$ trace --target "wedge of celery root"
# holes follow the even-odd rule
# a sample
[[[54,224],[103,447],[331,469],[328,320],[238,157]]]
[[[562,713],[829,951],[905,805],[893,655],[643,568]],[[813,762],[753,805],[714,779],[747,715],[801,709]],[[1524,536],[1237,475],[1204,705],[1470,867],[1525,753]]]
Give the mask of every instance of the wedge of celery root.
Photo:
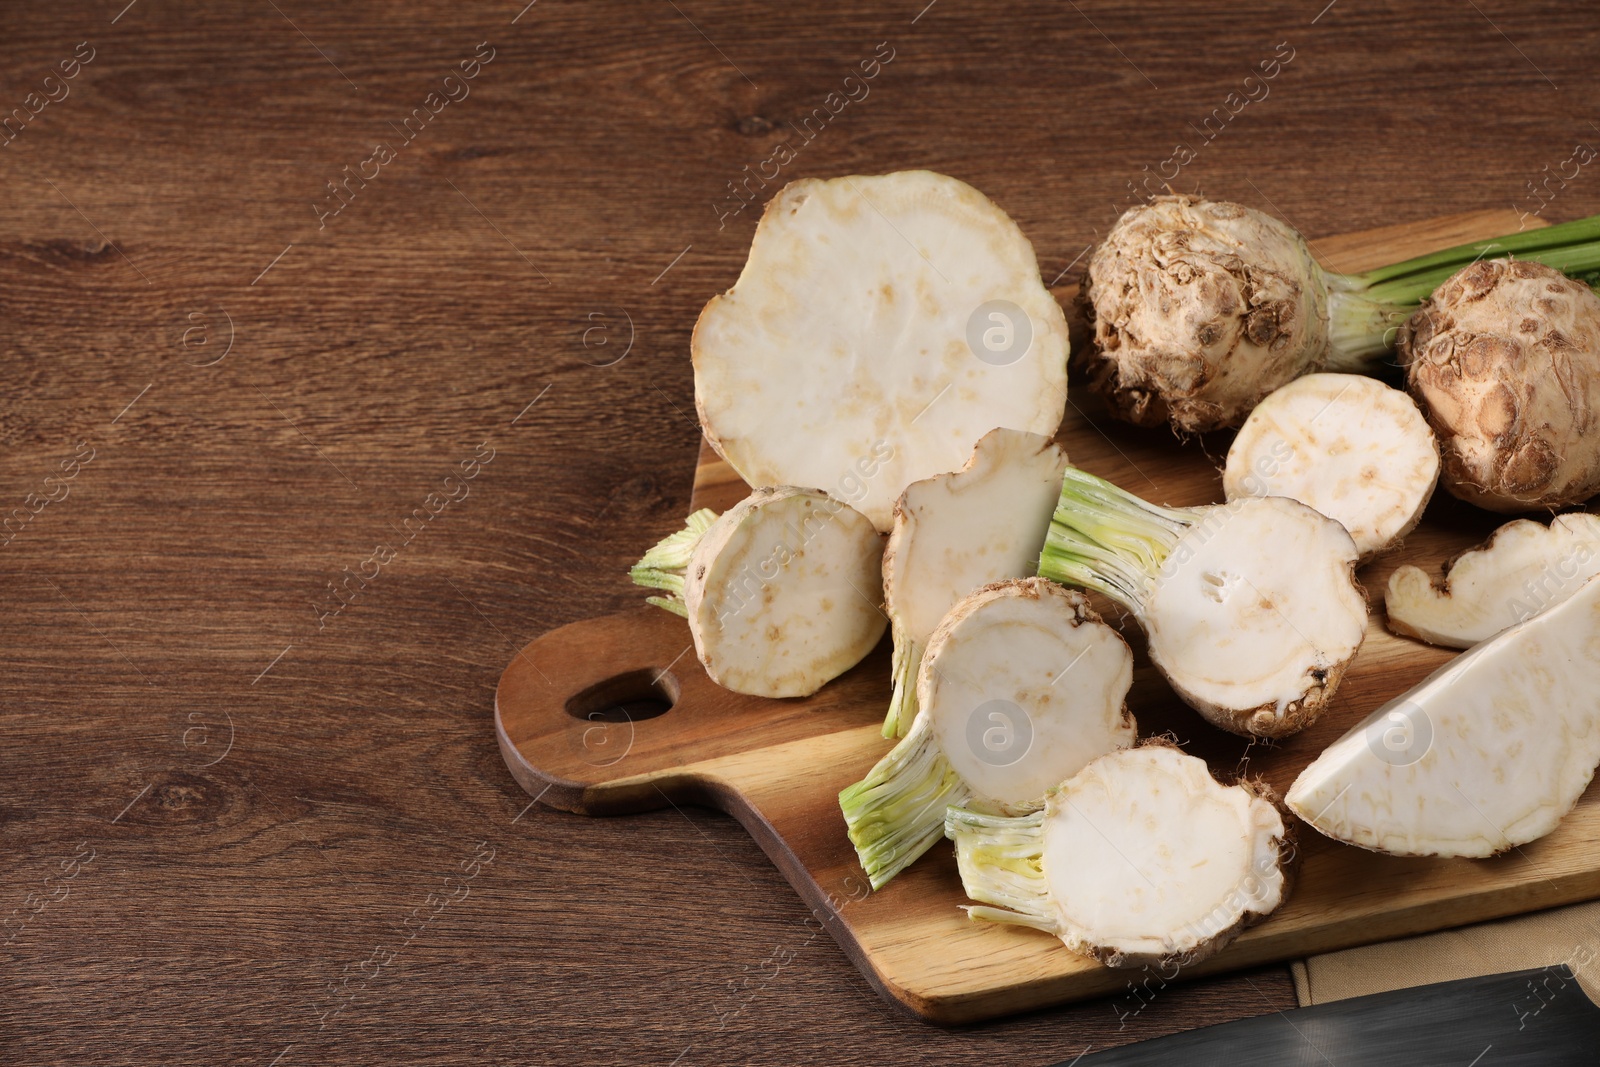
[[[1064,312],[1042,282],[1032,245],[1012,220],[984,195],[960,181],[926,171],[802,180],[786,185],[768,204],[735,287],[708,302],[695,327],[691,344],[699,419],[707,440],[749,484],[818,486],[855,507],[887,533],[901,491],[914,481],[960,468],[978,439],[999,425],[1048,435],[1055,433],[1065,409],[1068,338]]]
[[[1041,559],[1040,576],[1101,592],[1130,611],[1147,635],[1150,658],[1179,696],[1217,727],[1247,736],[1283,737],[1308,726],[1327,705],[1364,637],[1367,617],[1365,594],[1354,575],[1357,547],[1343,525],[1298,502],[1280,497],[1247,498],[1223,505],[1185,508],[1158,507],[1082,470],[1068,468]]]
[[[1272,793],[1264,784],[1245,782],[1225,787],[1212,777],[1205,762],[1159,740],[1102,756],[1051,792],[1042,811],[1021,817],[1000,817],[954,806],[947,814],[946,833],[954,842],[964,892],[980,904],[965,907],[972,918],[1032,927],[1058,936],[1067,947],[1114,967],[1197,963],[1221,949],[1246,927],[1272,913],[1287,897],[1295,842]]]
[[[887,624],[879,602],[883,538],[862,514],[817,490],[783,487],[756,491],[717,519],[708,510],[692,514],[685,529],[663,540],[630,572],[635,583],[669,593],[649,601],[686,617],[698,656],[712,680],[735,692],[768,697],[806,696],[857,663],[877,644]]]
[[[893,691],[883,731],[885,737],[904,736],[916,714],[917,674],[923,650],[937,626],[960,599],[984,584],[1034,574],[1068,460],[1065,452],[1042,435],[998,427],[979,440],[964,468],[910,484],[897,502],[883,564],[884,598],[894,644]]]
[[[1464,265],[1488,256],[1511,254],[1573,274],[1600,268],[1600,216],[1455,247],[1355,275],[1332,274],[1315,262],[1304,239],[1285,223],[1242,205],[1180,195],[1156,197],[1125,212],[1090,258],[1083,288],[1094,326],[1094,347],[1078,356],[1089,372],[1091,388],[1105,396],[1116,415],[1141,425],[1169,424],[1180,433],[1239,426],[1259,401],[1295,377],[1320,370],[1360,371],[1394,346],[1399,327],[1431,292]]]
[[[1439,447],[1423,415],[1411,397],[1374,379],[1346,374],[1317,373],[1303,376],[1274,391],[1251,412],[1227,453],[1223,485],[1228,501],[1255,496],[1283,496],[1300,501],[1347,527],[1363,560],[1386,550],[1416,527],[1437,483],[1440,469]]]
[[[993,583],[963,598],[946,616],[929,641],[917,679],[921,709],[908,734],[862,780],[840,792],[840,803],[853,844],[875,890],[919,857],[943,835],[946,807],[959,803],[992,813],[1017,813],[1037,809],[1048,789],[1102,754],[1134,743],[1137,727],[1124,702],[1132,677],[1132,655],[1121,636],[1092,610],[1083,594],[1038,578]]]
[[[1600,753],[1600,580],[1592,578],[1569,598],[1460,655],[1413,689],[1382,706],[1329,747],[1298,776],[1287,796],[1288,807],[1322,834],[1370,850],[1405,856],[1488,857],[1537,839],[1553,830],[1591,781]]]
[[[1514,520],[1493,532],[1488,540],[1448,561],[1441,579],[1435,580],[1415,565],[1402,565],[1391,574],[1386,591],[1386,611],[1391,631],[1445,647],[1469,648],[1567,598],[1600,571],[1600,517],[1583,512],[1559,515],[1547,526],[1525,519]]]

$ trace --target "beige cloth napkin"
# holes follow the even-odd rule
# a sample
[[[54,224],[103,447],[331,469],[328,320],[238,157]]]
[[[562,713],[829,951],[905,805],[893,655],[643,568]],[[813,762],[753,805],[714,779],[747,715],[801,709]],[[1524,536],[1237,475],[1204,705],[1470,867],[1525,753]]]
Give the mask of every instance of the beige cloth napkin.
[[[1567,963],[1590,998],[1600,1004],[1600,900],[1404,939],[1315,956],[1290,964],[1298,1000],[1303,1007],[1367,994],[1468,977]]]

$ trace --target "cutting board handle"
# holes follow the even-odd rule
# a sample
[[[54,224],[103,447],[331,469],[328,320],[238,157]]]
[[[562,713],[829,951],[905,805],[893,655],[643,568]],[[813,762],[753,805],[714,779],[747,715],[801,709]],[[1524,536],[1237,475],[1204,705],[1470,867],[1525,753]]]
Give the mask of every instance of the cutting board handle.
[[[522,649],[503,674],[496,693],[496,731],[502,755],[519,785],[543,802],[568,811],[596,814],[649,810],[680,801],[707,803],[729,810],[730,795],[762,780],[760,761],[747,766],[736,757],[790,741],[801,741],[829,731],[865,729],[877,721],[888,698],[887,643],[858,667],[810,698],[782,700],[744,696],[720,688],[707,676],[696,655],[685,620],[655,607],[643,608],[571,624],[546,633]]]

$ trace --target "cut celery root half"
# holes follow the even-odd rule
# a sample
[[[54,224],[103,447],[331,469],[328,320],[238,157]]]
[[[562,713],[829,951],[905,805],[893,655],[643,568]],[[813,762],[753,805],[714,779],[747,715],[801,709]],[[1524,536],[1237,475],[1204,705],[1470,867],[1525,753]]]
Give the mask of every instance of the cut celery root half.
[[[1223,485],[1228,501],[1249,497],[1278,496],[1294,499],[1345,525],[1363,559],[1383,552],[1415,528],[1437,484],[1440,468],[1439,447],[1421,411],[1407,394],[1373,379],[1349,374],[1319,373],[1301,377],[1271,393],[1251,412],[1228,451]]]
[[[1177,543],[1158,575],[1146,605],[1150,657],[1179,695],[1213,724],[1236,733],[1273,737],[1295,733],[1314,720],[1326,706],[1364,639],[1367,616],[1365,593],[1352,573],[1356,559],[1353,542],[1340,524],[1286,498],[1261,498],[1213,508]]]
[[[1390,630],[1437,645],[1458,648],[1469,648],[1569,597],[1600,570],[1600,517],[1583,512],[1557,516],[1548,526],[1520,518],[1497,529],[1486,542],[1447,562],[1441,580],[1434,580],[1421,567],[1401,565],[1390,577],[1386,592],[1386,608]]]
[[[1384,705],[1326,749],[1295,781],[1286,798],[1291,809],[1323,835],[1367,849],[1406,856],[1488,857],[1549,834],[1589,784],[1600,755],[1600,579],[1591,579],[1567,600],[1463,653],[1409,692]]]
[[[1042,282],[1032,246],[1014,222],[982,193],[952,178],[924,170],[797,182],[785,186],[768,205],[754,236],[748,260],[734,288],[708,302],[696,325],[691,343],[698,413],[707,440],[750,485],[814,485],[853,505],[887,533],[899,494],[912,482],[961,467],[977,440],[998,425],[1053,435],[1065,410],[1068,336],[1064,312]]]
[[[1068,948],[1115,967],[1196,963],[1221,949],[1246,927],[1272,913],[1287,897],[1289,868],[1295,853],[1292,835],[1269,788],[1253,781],[1226,786],[1213,779],[1205,762],[1157,740],[1100,757],[1051,792],[1042,811],[1009,819],[954,806],[947,813],[946,832],[953,839],[965,893],[980,904],[965,907],[972,918],[1032,927],[1058,936]]]
[[[1248,736],[1283,737],[1312,723],[1331,699],[1364,638],[1367,619],[1365,593],[1353,574],[1358,552],[1343,525],[1296,501],[1280,497],[1245,498],[1228,504],[1191,508],[1160,508],[1080,470],[1069,468],[1041,559],[1040,576],[1102,592],[1126,606],[1146,632],[1151,660],[1179,696],[1219,728]]]
[[[861,780],[839,794],[851,841],[874,888],[879,888],[926,851],[943,835],[946,807],[958,803],[991,813],[1023,813],[1041,806],[1046,791],[1100,755],[1135,742],[1136,725],[1124,702],[1132,679],[1132,655],[1122,637],[1090,608],[1083,594],[1036,578],[995,583],[976,591],[956,604],[933,634],[921,664],[918,686],[922,708],[906,737]]]
[[[691,514],[685,529],[661,541],[629,572],[637,584],[667,592],[648,601],[687,617],[695,649],[709,676],[722,687],[744,694],[771,697],[807,696],[860,661],[879,642],[888,621],[880,606],[882,537],[864,516],[819,490],[784,487],[758,490],[717,519],[708,509]]]
[[[1068,460],[1065,452],[1043,435],[998,427],[980,439],[963,469],[911,483],[898,501],[884,559],[884,596],[894,642],[894,690],[884,728],[885,737],[904,736],[916,714],[916,677],[922,653],[941,620],[962,597],[989,583],[1034,574]]]

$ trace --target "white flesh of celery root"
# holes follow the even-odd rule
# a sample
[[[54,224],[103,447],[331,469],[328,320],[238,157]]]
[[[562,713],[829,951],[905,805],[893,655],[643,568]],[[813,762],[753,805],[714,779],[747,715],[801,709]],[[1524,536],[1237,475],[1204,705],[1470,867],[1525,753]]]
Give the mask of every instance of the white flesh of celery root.
[[[818,490],[782,487],[757,491],[715,520],[709,510],[695,513],[684,530],[661,541],[631,572],[635,582],[674,594],[649,601],[687,617],[696,651],[709,676],[721,686],[743,694],[771,697],[807,696],[860,661],[879,642],[887,623],[879,605],[883,538],[863,515]]]
[[[1065,409],[1068,336],[1064,313],[1041,280],[1032,246],[1013,221],[986,197],[962,182],[926,170],[797,182],[785,186],[767,206],[736,286],[707,303],[691,338],[697,405],[706,439],[750,485],[814,485],[853,505],[887,533],[895,502],[909,483],[960,467],[979,438],[998,425],[1053,435]]]
[[[1286,798],[1291,809],[1325,836],[1365,848],[1398,855],[1489,857],[1550,833],[1588,785],[1600,756],[1600,579],[1592,579],[1565,601],[1460,655],[1411,691],[1387,703],[1329,747],[1297,778]]]
[[[1570,513],[1556,517],[1549,526],[1519,518],[1497,529],[1484,544],[1462,553],[1446,565],[1442,580],[1436,581],[1419,567],[1405,564],[1392,573],[1386,591],[1386,608],[1391,631],[1446,647],[1469,648],[1567,598],[1600,570],[1600,517],[1586,513]]]
[[[1065,452],[1042,435],[999,427],[979,439],[965,468],[910,484],[898,501],[883,564],[885,601],[894,641],[893,696],[883,730],[886,737],[904,736],[916,714],[916,679],[923,648],[947,612],[964,596],[987,583],[1034,574],[1068,460]]]
[[[1408,395],[1371,378],[1335,373],[1307,374],[1275,391],[1252,410],[1228,451],[1223,485],[1228,501],[1245,497],[1280,496],[1300,501],[1347,527],[1363,559],[1382,552],[1414,529],[1439,480],[1440,462],[1438,444],[1421,411]]]
[[[1286,897],[1294,840],[1269,789],[1259,783],[1219,784],[1202,761],[1164,742],[1148,742],[1098,758],[1050,794],[1042,812],[1019,818],[1002,818],[954,807],[947,813],[947,833],[954,841],[964,890],[978,905],[965,908],[973,918],[1033,927],[1059,936],[1068,948],[1116,967],[1196,963],[1224,947],[1244,928],[1274,911]]]
[[[1308,726],[1326,706],[1364,638],[1367,620],[1365,593],[1355,578],[1356,547],[1345,527],[1302,504],[1283,497],[1248,498],[1223,505],[1171,509],[1150,504],[1076,468],[1068,470],[1041,560],[1041,576],[1100,591],[1131,611],[1147,635],[1150,658],[1180,697],[1217,727],[1246,736],[1283,737]]]
[[[921,709],[907,736],[861,781],[841,792],[840,800],[852,841],[875,889],[880,887],[943,836],[946,807],[958,803],[996,814],[1036,810],[1048,789],[1098,756],[1134,742],[1137,728],[1124,703],[1132,678],[1132,655],[1122,637],[1090,608],[1084,595],[1039,578],[994,583],[967,596],[951,610],[929,641],[918,678]]]

